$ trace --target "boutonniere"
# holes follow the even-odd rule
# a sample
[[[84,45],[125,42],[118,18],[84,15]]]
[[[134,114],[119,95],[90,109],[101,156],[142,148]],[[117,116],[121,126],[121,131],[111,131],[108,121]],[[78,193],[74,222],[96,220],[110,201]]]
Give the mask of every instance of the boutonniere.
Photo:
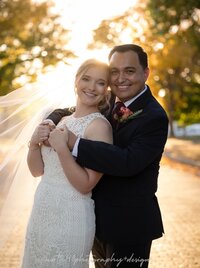
[[[132,112],[129,108],[125,107],[121,107],[119,111],[113,115],[114,119],[118,121],[120,123],[124,123],[132,119],[142,112],[143,110],[144,109],[137,110],[139,111]]]

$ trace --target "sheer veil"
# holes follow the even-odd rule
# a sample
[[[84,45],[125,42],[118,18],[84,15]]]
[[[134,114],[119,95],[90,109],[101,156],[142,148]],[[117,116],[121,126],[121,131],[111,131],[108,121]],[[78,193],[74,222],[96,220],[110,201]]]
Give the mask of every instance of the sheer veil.
[[[0,97],[0,230],[0,251],[9,239],[14,229],[20,225],[25,229],[31,209],[33,199],[33,195],[40,178],[33,178],[30,173],[27,166],[26,160],[28,149],[28,142],[36,126],[52,111],[56,108],[66,108],[74,105],[75,99],[73,90],[74,86],[71,77],[75,77],[73,71],[66,74],[66,77],[56,84],[51,82],[35,83],[28,87],[24,87],[14,91],[5,96]]]

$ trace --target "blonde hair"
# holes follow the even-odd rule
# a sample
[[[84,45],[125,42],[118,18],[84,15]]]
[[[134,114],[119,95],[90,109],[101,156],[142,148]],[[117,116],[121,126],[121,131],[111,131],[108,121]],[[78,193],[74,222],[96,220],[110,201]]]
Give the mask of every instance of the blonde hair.
[[[102,67],[106,69],[107,75],[106,80],[107,78],[107,88],[108,86],[109,88],[110,80],[110,75],[109,68],[108,64],[105,63],[97,60],[98,59],[88,59],[81,64],[76,73],[75,78],[75,85],[78,83],[81,78],[88,70],[89,69],[95,67]],[[107,89],[107,91],[103,98],[100,102],[98,106],[100,112],[104,113],[108,110],[110,106],[110,101],[109,103],[110,97],[110,90]]]

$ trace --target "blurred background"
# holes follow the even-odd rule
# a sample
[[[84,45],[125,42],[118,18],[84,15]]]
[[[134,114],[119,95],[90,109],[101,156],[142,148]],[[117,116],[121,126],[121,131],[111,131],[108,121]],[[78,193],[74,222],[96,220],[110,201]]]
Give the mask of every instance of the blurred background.
[[[0,0],[0,96],[5,95],[12,91],[25,86],[28,88],[30,83],[43,79],[54,82],[55,88],[59,80],[67,75],[67,66],[78,64],[88,57],[96,57],[106,61],[109,50],[115,45],[126,43],[135,43],[140,45],[148,52],[151,72],[148,82],[154,94],[164,106],[167,111],[170,121],[170,136],[184,136],[199,134],[200,113],[199,109],[200,99],[200,75],[199,71],[200,59],[200,1],[143,0],[109,1],[105,4],[103,1],[59,0],[50,1],[36,0]],[[65,90],[70,90],[66,83]],[[52,74],[50,75],[45,78],[45,74]],[[1,111],[1,118],[4,112]]]
[[[166,146],[162,163],[172,168],[185,171],[199,178],[200,172],[200,2],[195,0],[125,0],[111,0],[107,1],[81,0],[0,0],[0,165],[6,159],[7,153],[16,141],[21,145],[23,140],[18,140],[20,132],[30,119],[31,115],[36,113],[39,107],[44,107],[46,113],[49,107],[45,106],[47,102],[57,106],[65,107],[74,105],[75,101],[73,82],[75,70],[82,61],[88,58],[94,57],[107,62],[108,53],[113,46],[126,43],[134,43],[143,47],[148,54],[150,71],[150,76],[147,82],[155,96],[165,109],[169,118],[169,136]],[[0,267],[17,267],[19,260],[19,254],[18,250],[23,240],[20,234],[24,222],[15,231],[15,235],[0,253]],[[1,173],[0,186],[0,210],[12,181],[6,184]],[[165,266],[158,264],[153,267],[200,267],[200,259],[192,262],[191,266],[187,263],[173,264]],[[11,129],[14,123],[19,122],[21,127],[17,133],[16,128]],[[12,153],[14,157],[21,156],[17,150]],[[62,104],[60,102],[60,96],[64,96]],[[13,239],[18,239],[15,245]],[[196,217],[200,218],[199,212]],[[12,161],[10,168],[14,165]],[[199,185],[194,187],[200,189]],[[15,168],[20,164],[16,163]]]

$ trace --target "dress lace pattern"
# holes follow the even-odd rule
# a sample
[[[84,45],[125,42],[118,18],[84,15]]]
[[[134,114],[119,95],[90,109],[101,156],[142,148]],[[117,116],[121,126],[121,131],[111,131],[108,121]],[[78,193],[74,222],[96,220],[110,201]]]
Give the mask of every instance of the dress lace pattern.
[[[27,228],[23,261],[22,268],[89,268],[89,255],[92,247],[95,231],[95,226],[94,203],[91,197],[91,193],[84,195],[77,191],[70,183],[67,179],[64,173],[56,152],[50,147],[43,146],[41,150],[44,163],[44,173],[38,186],[35,194],[33,207]],[[99,113],[94,113],[80,118],[76,118],[72,115],[65,118],[59,123],[59,126],[66,124],[68,128],[78,136],[83,137],[86,128],[93,120],[100,117],[105,118]]]

